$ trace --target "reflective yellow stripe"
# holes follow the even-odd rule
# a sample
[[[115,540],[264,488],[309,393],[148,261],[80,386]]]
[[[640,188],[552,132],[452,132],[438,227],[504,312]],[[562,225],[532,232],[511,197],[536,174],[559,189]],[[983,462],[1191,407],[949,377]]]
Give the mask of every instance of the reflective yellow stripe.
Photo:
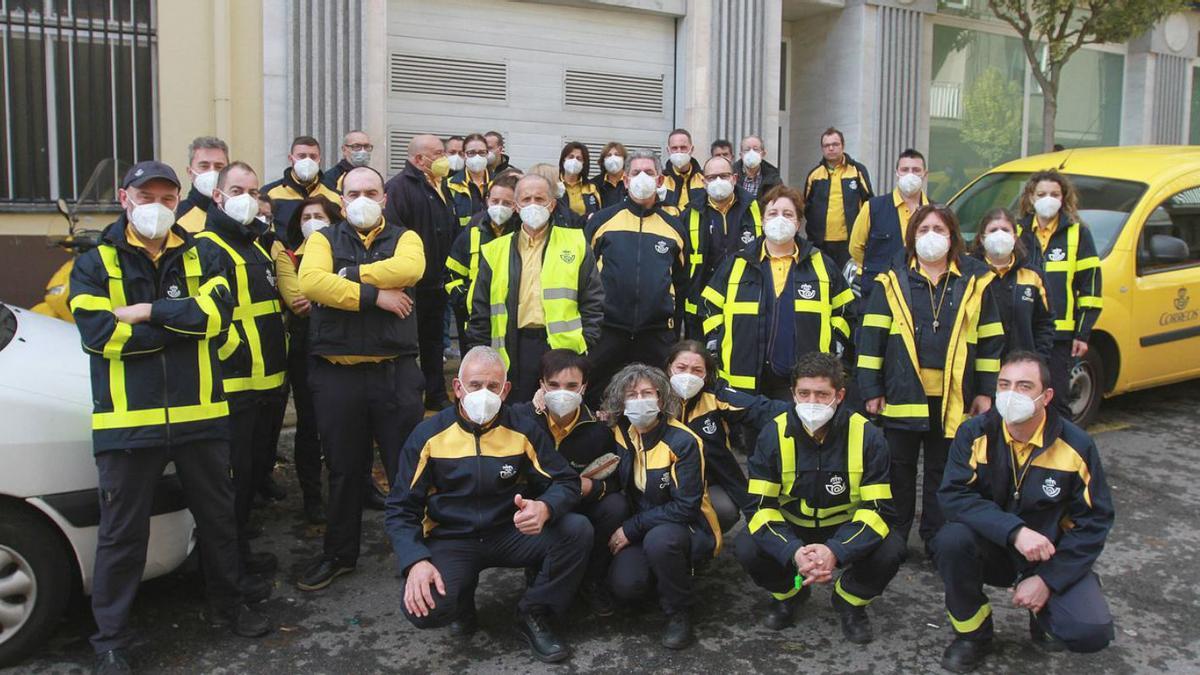
[[[768,523],[773,522],[783,522],[784,518],[778,509],[767,508],[758,510],[751,519],[748,528],[751,533],[757,532],[761,528]]]
[[[753,390],[756,385],[756,379],[752,376],[742,376],[730,374],[722,370],[721,375],[731,387],[738,389]]]
[[[815,528],[818,524],[816,520],[802,518],[791,513],[785,510],[782,510],[785,520],[800,527],[811,528]],[[851,520],[851,512],[846,512],[827,518],[821,518],[819,522],[821,527],[825,527],[842,524]]]
[[[883,357],[877,357],[860,354],[857,359],[857,366],[861,368],[865,368],[874,370],[878,370],[882,368],[884,362]]]
[[[757,238],[762,236],[761,217],[761,209],[757,201],[758,200],[751,200],[749,210],[753,224],[753,231],[756,238]]]
[[[285,372],[280,372],[272,375],[260,377],[253,377],[227,378],[223,380],[223,384],[224,388],[227,393],[233,393],[247,391],[256,391],[274,388],[282,385],[285,378]]]
[[[794,587],[783,593],[778,593],[772,592],[772,596],[777,600],[786,600],[794,596],[800,592],[800,589]]]
[[[725,298],[717,291],[713,287],[706,286],[701,293],[702,298],[706,300],[718,308],[722,308],[724,306]]]
[[[864,509],[860,509],[853,515],[853,521],[862,522],[876,532],[880,538],[886,538],[889,532],[889,528],[885,521],[874,510]]]
[[[892,320],[890,316],[879,314],[866,314],[863,316],[862,327],[869,327],[878,328],[886,330],[890,330],[892,324]]]
[[[840,576],[838,580],[835,584],[835,592],[844,600],[851,605],[859,607],[867,606],[874,598],[864,598],[851,594],[844,589],[841,583],[841,579]]]
[[[1087,258],[1082,258],[1077,261],[1075,268],[1077,272],[1089,270],[1100,266],[1100,259],[1096,256],[1092,256]]]
[[[917,418],[928,417],[929,409],[926,403],[918,404],[906,404],[902,405],[890,404],[885,405],[881,415],[896,418]]]
[[[113,308],[110,299],[106,297],[87,294],[80,294],[71,299],[70,304],[70,310],[75,311],[81,309],[88,311],[107,311],[111,312]]]
[[[794,439],[786,435],[787,421],[787,413],[782,413],[773,420],[776,428],[777,440],[779,446],[781,477],[781,493],[790,495],[795,481],[795,452]]]
[[[241,344],[241,340],[240,335],[236,329],[231,328],[227,333],[227,337],[223,344],[218,348],[218,358],[223,361],[231,357],[232,355]]]
[[[721,305],[723,320],[726,325],[726,330],[720,346],[722,370],[721,374],[732,386],[753,390],[756,386],[756,373],[751,375],[734,375],[730,370],[733,363],[733,338],[734,318],[736,314],[741,313],[758,314],[758,303],[739,303],[734,301],[735,295],[729,294],[726,301]],[[730,273],[727,288],[736,290],[740,284],[746,265],[746,260],[738,255],[734,259]],[[740,305],[753,305],[752,309],[748,312],[744,311],[738,312]],[[741,383],[735,385],[734,379]]]
[[[1075,321],[1072,319],[1060,319],[1055,321],[1055,327],[1057,331],[1073,331],[1075,326]]]
[[[1102,298],[1094,296],[1078,296],[1077,301],[1079,307],[1082,308],[1103,309],[1103,302]]]
[[[1001,364],[1000,359],[991,359],[977,358],[975,361],[975,367],[978,372],[998,372]]]
[[[684,308],[686,313],[696,315],[694,314],[698,314],[698,308],[696,304],[690,301],[685,300],[685,304]]]
[[[446,268],[451,271],[464,277],[470,274],[470,270],[466,267],[453,258],[448,257],[446,261]]]
[[[154,409],[93,414],[93,428],[97,430],[126,428],[166,424],[168,410],[161,408]],[[169,408],[171,423],[183,423],[220,418],[228,415],[228,404],[224,401],[219,402]]]
[[[890,484],[872,484],[870,485],[865,485],[860,488],[860,496],[863,501],[869,501],[891,499],[892,495]]]
[[[990,603],[985,603],[980,608],[972,617],[961,621],[957,619],[947,610],[947,615],[955,631],[959,633],[971,633],[981,628],[985,621],[991,614],[991,610]]]
[[[456,289],[464,285],[465,281],[461,278],[457,278],[445,283],[444,288],[447,293],[451,293]]]
[[[1062,261],[1048,261],[1044,263],[1044,272],[1069,272],[1071,268],[1071,264],[1069,260],[1064,260]]]
[[[119,264],[118,250],[113,246],[105,244],[98,247],[99,254],[108,276],[108,283],[109,297],[114,309],[127,305],[122,280],[123,274]]]
[[[836,309],[848,304],[854,300],[853,290],[849,289],[846,289],[833,298],[832,302],[832,306]]]
[[[781,486],[779,483],[775,483],[759,479],[750,479],[747,490],[749,494],[759,495],[769,497],[776,497],[780,494]]]
[[[850,416],[848,432],[847,449],[847,458],[850,487],[850,505],[855,506],[860,502],[860,489],[864,463],[863,434],[867,418],[855,413]]]
[[[700,234],[700,212],[697,210],[692,210],[689,220],[689,240],[691,248],[691,253],[689,257],[690,266],[688,275],[689,279],[695,279],[698,272],[704,261],[704,256],[700,246],[699,238]]]
[[[978,338],[982,339],[1004,335],[1004,331],[1002,323],[996,322],[980,325],[978,331]]]
[[[831,326],[848,339],[850,338],[851,332],[850,326],[847,320],[842,317],[832,317],[830,321]]]
[[[705,334],[707,334],[719,328],[723,322],[723,316],[719,314],[708,317],[708,318],[704,320],[702,329]]]
[[[821,300],[817,311],[820,315],[818,349],[823,352],[832,352],[831,318],[832,308],[830,301],[830,282],[823,255],[818,251],[814,251],[810,257],[818,279],[819,291]],[[799,307],[795,308],[800,311]]]
[[[132,325],[116,320],[113,331],[103,349],[103,356],[107,359],[119,359],[122,353],[125,344],[132,335]]]

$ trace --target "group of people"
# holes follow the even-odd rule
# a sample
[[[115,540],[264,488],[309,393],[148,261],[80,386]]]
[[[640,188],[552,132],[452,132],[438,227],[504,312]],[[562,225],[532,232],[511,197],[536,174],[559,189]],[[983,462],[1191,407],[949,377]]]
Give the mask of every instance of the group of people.
[[[381,505],[404,584],[404,615],[418,628],[449,625],[457,636],[474,631],[477,577],[486,567],[521,567],[528,585],[514,620],[536,658],[554,663],[571,652],[554,628],[578,597],[597,616],[655,594],[667,619],[661,642],[674,650],[693,643],[694,579],[743,519],[732,549],[752,580],[771,594],[763,623],[782,631],[816,584],[829,584],[845,640],[864,644],[874,638],[866,609],[905,563],[916,509],[918,460],[924,464],[919,539],[942,575],[954,639],[942,657],[945,668],[964,673],[982,662],[994,632],[984,584],[1015,586],[1014,603],[1029,610],[1031,636],[1046,649],[1098,650],[1112,639],[1112,621],[1093,570],[1114,515],[1098,452],[1066,407],[1070,359],[1082,355],[1101,306],[1099,262],[1070,181],[1053,169],[1030,177],[1016,215],[1000,207],[985,216],[969,248],[954,212],[924,196],[925,158],[914,149],[900,153],[893,192],[875,196],[867,169],[846,154],[844,134],[831,127],[820,136],[821,160],[798,189],[784,184],[759,136],[716,142],[702,164],[685,129],[666,138],[668,160],[610,142],[595,159],[581,142],[567,143],[555,165],[511,166],[500,133],[413,137],[404,170],[387,180],[369,165],[373,144],[361,130],[345,135],[339,163],[322,171],[321,144],[306,135],[293,140],[283,177],[267,185],[218,138],[198,137],[189,148],[189,194],[171,167],[151,160],[132,167],[118,191],[123,212],[71,273],[70,306],[91,359],[101,516],[93,597],[97,673],[128,672],[129,614],[145,560],[155,479],[172,460],[197,523],[210,621],[247,637],[268,634],[272,621],[250,606],[270,596],[276,556],[251,549],[255,495],[279,496],[271,475],[288,393],[296,409],[295,466],[307,520],[326,524],[323,545],[295,581],[301,591],[320,591],[357,568],[364,506]],[[455,337],[462,362],[447,392],[444,357]],[[384,501],[372,476],[376,447],[391,488]]]

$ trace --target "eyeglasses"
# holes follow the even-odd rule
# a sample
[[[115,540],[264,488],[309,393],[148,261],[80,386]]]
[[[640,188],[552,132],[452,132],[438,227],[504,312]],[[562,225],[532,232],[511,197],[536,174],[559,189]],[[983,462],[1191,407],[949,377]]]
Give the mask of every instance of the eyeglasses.
[[[728,172],[724,173],[714,174],[706,174],[705,177],[706,180],[711,180],[720,179],[731,180],[735,174]]]
[[[373,144],[348,144],[343,146],[344,147],[353,151],[373,151]]]

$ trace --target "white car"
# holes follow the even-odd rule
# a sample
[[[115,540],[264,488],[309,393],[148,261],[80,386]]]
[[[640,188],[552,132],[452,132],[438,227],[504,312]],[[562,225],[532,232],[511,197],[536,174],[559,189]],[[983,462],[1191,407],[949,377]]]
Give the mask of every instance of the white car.
[[[91,593],[99,518],[98,478],[92,451],[90,420],[92,410],[88,356],[81,350],[79,333],[72,324],[0,303],[0,560],[0,667],[15,664],[40,644],[58,621],[72,592]],[[170,573],[186,559],[195,544],[194,519],[186,508],[173,465],[169,465],[156,491],[144,579]]]

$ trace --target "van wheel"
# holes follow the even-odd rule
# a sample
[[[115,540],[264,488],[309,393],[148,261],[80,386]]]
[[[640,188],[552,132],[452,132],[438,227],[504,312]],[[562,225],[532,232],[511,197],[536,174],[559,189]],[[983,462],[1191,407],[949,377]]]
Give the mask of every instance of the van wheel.
[[[11,507],[0,506],[0,667],[15,665],[41,644],[59,620],[69,599],[71,584],[71,560],[58,532],[40,517]]]
[[[1082,428],[1086,428],[1096,417],[1102,401],[1105,377],[1099,350],[1092,346],[1084,357],[1078,360],[1073,367],[1070,374],[1069,405],[1073,421]]]

